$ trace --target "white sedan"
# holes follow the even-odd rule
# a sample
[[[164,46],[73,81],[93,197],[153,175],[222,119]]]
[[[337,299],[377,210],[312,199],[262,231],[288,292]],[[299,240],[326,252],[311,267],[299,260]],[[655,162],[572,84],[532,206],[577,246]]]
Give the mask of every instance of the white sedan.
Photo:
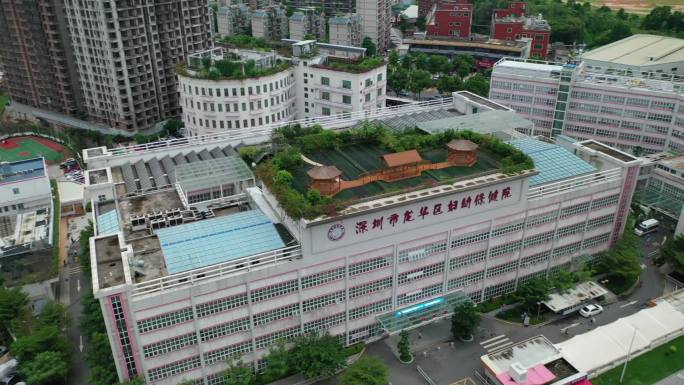
[[[586,318],[592,317],[599,314],[603,312],[603,307],[597,304],[589,304],[580,309],[579,314],[580,312],[580,315]]]

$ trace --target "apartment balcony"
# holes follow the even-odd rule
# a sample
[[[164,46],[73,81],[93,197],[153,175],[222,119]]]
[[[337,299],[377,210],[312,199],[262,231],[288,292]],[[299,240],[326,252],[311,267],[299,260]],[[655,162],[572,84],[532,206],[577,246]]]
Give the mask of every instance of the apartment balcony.
[[[338,108],[342,108],[350,110],[352,109],[352,104],[348,104],[340,102],[330,101],[332,100],[321,99],[320,97],[316,97],[315,99],[314,97],[314,103],[317,103],[321,105],[334,107]]]
[[[349,88],[337,87],[329,85],[325,85],[316,83],[318,84],[313,85],[316,87],[321,91],[326,91],[347,95],[351,95],[353,94],[353,90]]]

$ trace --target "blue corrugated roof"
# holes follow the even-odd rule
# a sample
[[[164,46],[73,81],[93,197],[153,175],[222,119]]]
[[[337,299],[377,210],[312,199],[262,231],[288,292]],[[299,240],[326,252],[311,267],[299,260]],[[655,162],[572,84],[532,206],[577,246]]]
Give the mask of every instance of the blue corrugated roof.
[[[509,143],[528,155],[534,160],[535,167],[540,173],[530,178],[530,185],[537,185],[556,181],[575,176],[595,171],[597,170],[591,165],[562,147],[552,144],[533,139],[517,139],[509,142]]]
[[[43,158],[39,157],[37,158],[10,162],[1,166],[0,169],[0,183],[15,182],[26,179],[34,178],[36,177],[45,175]]]
[[[168,273],[173,274],[277,249],[285,246],[273,223],[259,210],[248,211],[158,230],[156,231],[165,260]]]
[[[98,235],[112,234],[120,231],[118,216],[116,210],[112,210],[97,216],[97,225]]]

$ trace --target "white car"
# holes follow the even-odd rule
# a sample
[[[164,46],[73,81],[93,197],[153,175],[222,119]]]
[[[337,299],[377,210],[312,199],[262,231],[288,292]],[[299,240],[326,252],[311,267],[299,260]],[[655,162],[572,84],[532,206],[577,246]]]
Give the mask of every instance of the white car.
[[[589,304],[580,309],[579,314],[584,317],[587,318],[592,317],[599,314],[603,312],[603,307],[597,304]]]

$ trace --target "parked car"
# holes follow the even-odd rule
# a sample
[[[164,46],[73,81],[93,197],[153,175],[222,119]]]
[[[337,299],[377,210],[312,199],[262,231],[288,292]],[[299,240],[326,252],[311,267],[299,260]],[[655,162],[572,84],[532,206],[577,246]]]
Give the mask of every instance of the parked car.
[[[1,365],[0,366],[0,378],[5,378],[3,377],[7,376],[12,373],[16,372],[16,370],[18,363],[16,359],[12,359]]]
[[[4,356],[8,351],[8,348],[6,346],[2,345],[0,345],[0,357]]]
[[[0,381],[0,385],[17,385],[21,380],[18,373],[17,372],[13,372],[1,379]]]
[[[592,317],[599,314],[603,312],[603,308],[601,305],[595,304],[590,304],[581,308],[579,312],[580,315],[586,318]]]
[[[634,233],[639,236],[643,236],[643,235],[657,231],[659,226],[659,221],[655,219],[650,219],[640,222],[634,229]]]

